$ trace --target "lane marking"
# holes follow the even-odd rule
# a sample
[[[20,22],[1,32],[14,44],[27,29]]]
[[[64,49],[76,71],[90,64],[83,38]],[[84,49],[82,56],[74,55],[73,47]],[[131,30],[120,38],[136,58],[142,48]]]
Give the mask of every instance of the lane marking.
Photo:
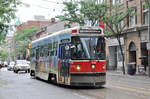
[[[81,95],[77,93],[72,93],[75,95],[82,98],[87,99],[92,99],[86,96]]]
[[[129,88],[121,87],[122,86],[117,86],[109,85],[110,87],[120,89],[132,92],[140,93],[150,95],[150,92],[148,91],[141,90]]]

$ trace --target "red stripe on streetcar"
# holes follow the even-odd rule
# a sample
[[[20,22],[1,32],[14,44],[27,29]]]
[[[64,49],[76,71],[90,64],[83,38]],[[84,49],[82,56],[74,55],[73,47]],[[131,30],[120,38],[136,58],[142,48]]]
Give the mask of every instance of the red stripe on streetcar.
[[[70,72],[75,72],[79,73],[86,72],[106,72],[106,61],[72,61],[70,65]],[[92,70],[92,65],[95,65],[95,68],[93,69]]]

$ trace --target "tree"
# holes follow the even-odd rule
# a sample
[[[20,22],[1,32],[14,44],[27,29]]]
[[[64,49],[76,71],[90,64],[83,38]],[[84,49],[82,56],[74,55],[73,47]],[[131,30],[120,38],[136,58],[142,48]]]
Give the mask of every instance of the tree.
[[[3,62],[4,61],[6,60],[8,56],[8,52],[3,50],[0,50],[0,58]]]
[[[122,63],[123,69],[122,67],[123,74],[125,74],[124,59],[125,61],[124,56],[123,49],[121,43],[121,38],[123,35],[124,30],[125,32],[125,27],[127,27],[127,23],[124,22],[124,19],[130,16],[135,15],[134,10],[135,9],[129,8],[125,11],[123,12],[121,12],[123,8],[124,9],[122,5],[118,4],[115,5],[109,4],[107,6],[107,13],[103,18],[103,20],[106,25],[105,35],[109,37],[113,37],[117,38],[119,44],[120,52],[121,50],[122,59]]]
[[[65,7],[63,10],[64,15],[57,16],[57,18],[58,18],[62,21],[67,21],[67,24],[66,22],[65,26],[70,27],[71,27],[71,24],[76,23],[77,23],[82,26],[83,25],[86,23],[86,19],[87,20],[91,22],[91,26],[94,26],[97,22],[98,21],[100,16],[101,16],[101,17],[105,15],[106,11],[106,6],[103,2],[103,4],[98,4],[97,1],[99,0],[92,0],[84,1],[85,0],[78,2],[79,1],[69,2],[65,2],[63,3]]]
[[[4,39],[10,26],[10,24],[9,24],[11,20],[11,19],[15,18],[15,14],[17,5],[21,4],[20,3],[19,1],[15,0],[0,0],[0,42]]]
[[[121,13],[121,10],[124,9],[123,6],[122,6],[118,4],[115,5],[102,3],[103,4],[99,4],[98,5],[97,0],[87,0],[89,1],[73,2],[64,2],[65,8],[64,10],[63,8],[64,15],[58,16],[62,21],[66,21],[69,23],[66,25],[70,26],[70,24],[75,23],[80,23],[78,24],[83,25],[85,24],[85,20],[87,20],[91,22],[91,26],[94,26],[97,21],[97,20],[99,20],[100,15],[102,19],[106,25],[105,34],[108,37],[112,37],[110,36],[116,37],[119,43],[119,48],[120,48],[123,61],[122,64],[123,66],[122,71],[123,69],[123,74],[125,74],[124,60],[124,56],[123,51],[121,44],[121,40],[120,39],[124,30],[127,25],[127,23],[123,23],[123,20],[129,16],[129,15],[133,15],[136,13],[133,13],[132,9],[128,9],[124,12]]]
[[[33,34],[41,29],[39,28],[41,27],[36,27],[35,26],[25,29],[22,30],[16,33],[18,34],[14,36],[14,40],[15,48],[14,47],[15,51],[15,53],[16,51],[18,55],[22,55],[23,53],[24,59],[26,55],[26,51],[28,47],[28,44],[31,42]]]
[[[144,0],[146,4],[145,5],[146,7],[150,7],[150,0]]]

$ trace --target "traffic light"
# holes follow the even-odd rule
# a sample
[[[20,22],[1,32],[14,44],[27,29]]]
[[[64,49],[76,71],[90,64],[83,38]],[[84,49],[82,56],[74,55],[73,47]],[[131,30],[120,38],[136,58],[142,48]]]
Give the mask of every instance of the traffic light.
[[[30,51],[31,50],[27,49],[27,54],[30,55]]]
[[[29,43],[28,46],[29,50],[31,47],[31,43]]]

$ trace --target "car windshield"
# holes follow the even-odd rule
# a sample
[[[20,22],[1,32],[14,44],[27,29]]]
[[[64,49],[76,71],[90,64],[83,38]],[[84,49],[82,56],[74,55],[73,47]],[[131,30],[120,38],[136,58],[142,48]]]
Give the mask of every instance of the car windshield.
[[[16,63],[14,62],[10,62],[10,65],[14,65]]]
[[[97,59],[104,60],[105,58],[105,42],[104,37],[72,37],[71,52],[71,59],[75,60],[82,59]]]
[[[18,59],[17,64],[27,64],[27,61],[23,60],[19,60]]]

